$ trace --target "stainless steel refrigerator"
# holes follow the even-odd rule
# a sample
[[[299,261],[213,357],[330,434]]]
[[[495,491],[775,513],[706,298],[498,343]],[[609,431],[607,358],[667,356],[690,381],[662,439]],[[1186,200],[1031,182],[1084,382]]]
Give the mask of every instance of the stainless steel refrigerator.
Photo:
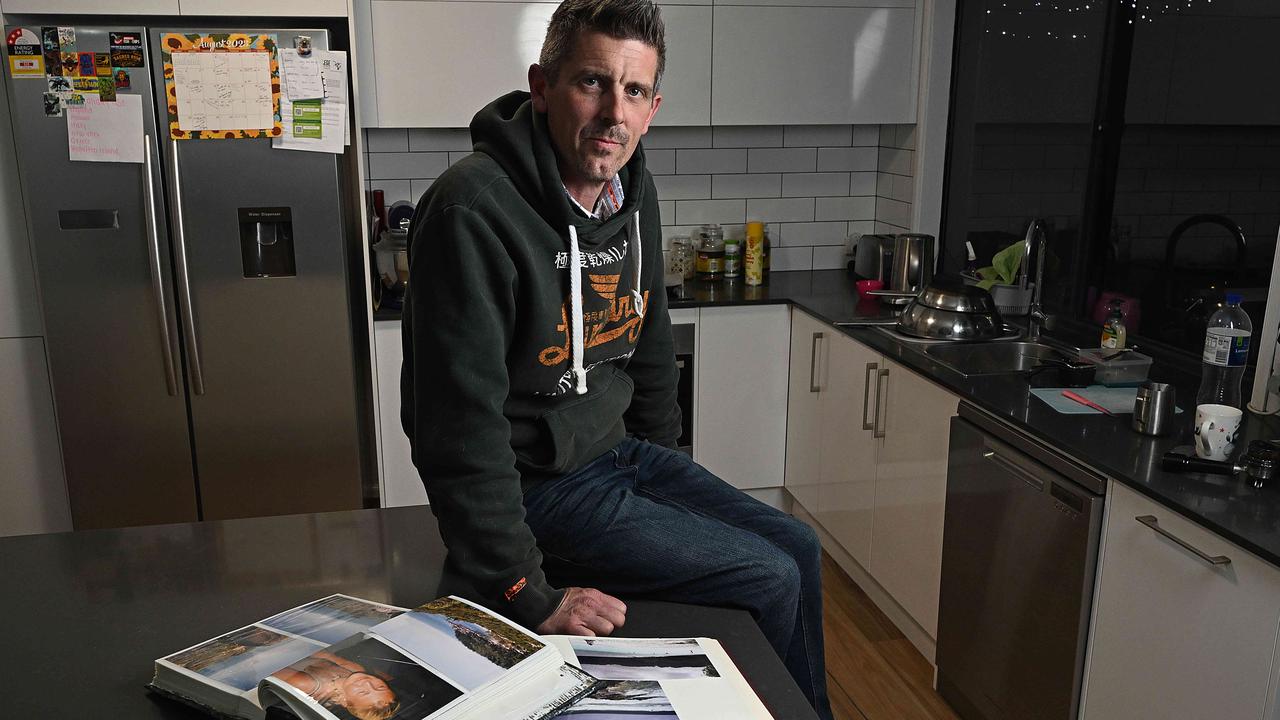
[[[274,32],[283,48],[297,35],[309,36],[315,48],[328,49],[331,35],[323,28],[101,25],[62,18],[9,16],[9,29],[73,26],[76,52],[110,53],[111,32],[140,36],[145,66],[129,71],[129,86],[116,92],[142,96],[145,163],[69,161],[67,117],[47,117],[43,103],[47,79],[6,74],[31,242],[34,252],[65,474],[76,529],[361,508],[372,478],[367,332],[354,162],[351,156],[273,149],[269,139],[169,140],[159,39],[163,33]]]

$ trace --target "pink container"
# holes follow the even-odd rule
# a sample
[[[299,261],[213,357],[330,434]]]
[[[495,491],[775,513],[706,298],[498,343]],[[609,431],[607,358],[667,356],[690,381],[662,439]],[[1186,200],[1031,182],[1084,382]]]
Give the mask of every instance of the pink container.
[[[855,282],[856,287],[860,298],[866,299],[873,296],[867,296],[867,292],[882,290],[885,283],[881,280],[860,280]]]

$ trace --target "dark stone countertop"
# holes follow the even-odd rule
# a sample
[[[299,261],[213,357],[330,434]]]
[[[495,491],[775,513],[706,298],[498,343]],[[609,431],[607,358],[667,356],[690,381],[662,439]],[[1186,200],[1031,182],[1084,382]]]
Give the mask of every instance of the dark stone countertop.
[[[1191,446],[1195,386],[1178,386],[1178,403],[1184,412],[1177,416],[1178,431],[1161,439],[1144,436],[1130,429],[1130,416],[1060,414],[1031,394],[1027,378],[1007,375],[965,378],[922,353],[923,345],[903,341],[875,327],[843,327],[838,329],[899,363],[925,375],[973,405],[1030,438],[1087,467],[1127,485],[1256,554],[1276,566],[1280,566],[1280,480],[1258,490],[1234,477],[1164,472],[1159,465],[1162,454],[1178,446]],[[696,280],[682,287],[682,297],[670,300],[671,308],[739,305],[757,303],[790,303],[831,324],[887,317],[879,302],[859,302],[845,270],[774,272],[768,284],[754,289],[739,283],[708,283]],[[1242,452],[1251,439],[1280,437],[1280,419],[1247,413],[1237,452]]]

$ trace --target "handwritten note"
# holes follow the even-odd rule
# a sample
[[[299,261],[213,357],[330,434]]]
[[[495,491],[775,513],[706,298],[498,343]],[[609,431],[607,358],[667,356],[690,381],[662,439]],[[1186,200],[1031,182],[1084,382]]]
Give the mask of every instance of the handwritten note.
[[[115,102],[102,103],[97,95],[85,94],[83,105],[66,107],[69,151],[71,161],[143,163],[144,139],[141,96],[120,94]]]
[[[282,48],[279,52],[282,74],[285,84],[287,98],[292,101],[324,98],[324,93],[320,61],[314,52],[307,57],[301,57],[296,49]]]
[[[270,52],[174,52],[172,56],[179,128],[184,131],[269,129],[274,126],[274,107],[270,68]]]
[[[295,125],[291,120],[294,116],[294,104],[289,101],[291,77],[287,75],[282,79],[285,86],[281,99],[281,111],[285,119],[283,136],[272,139],[273,148],[334,153],[340,154],[350,142],[350,131],[347,84],[347,54],[342,51],[330,51],[312,50],[312,56],[320,63],[324,95],[321,111],[319,137],[311,137],[295,132]]]

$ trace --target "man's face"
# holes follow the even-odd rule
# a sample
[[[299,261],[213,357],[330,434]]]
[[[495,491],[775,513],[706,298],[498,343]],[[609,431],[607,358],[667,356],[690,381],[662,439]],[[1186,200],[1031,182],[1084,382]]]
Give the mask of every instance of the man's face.
[[[539,65],[531,66],[529,76],[534,109],[546,113],[563,180],[569,191],[594,189],[598,194],[600,185],[610,180],[631,157],[642,135],[646,133],[661,101],[654,88],[658,63],[657,50],[638,40],[619,40],[599,32],[585,32],[578,36],[573,52],[562,64],[557,82],[551,85]]]

